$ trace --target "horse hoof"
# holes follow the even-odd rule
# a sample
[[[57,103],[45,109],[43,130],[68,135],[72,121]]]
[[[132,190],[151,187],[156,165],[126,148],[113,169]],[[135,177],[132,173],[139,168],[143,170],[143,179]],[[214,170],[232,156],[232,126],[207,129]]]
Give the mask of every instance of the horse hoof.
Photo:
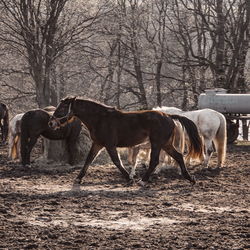
[[[81,184],[77,183],[74,182],[71,189],[73,191],[81,191],[80,185]]]
[[[135,176],[135,174],[130,174],[129,176],[129,180],[133,180]]]
[[[133,178],[130,178],[127,183],[130,185],[133,185],[135,181],[134,180]]]
[[[31,164],[27,164],[23,165],[23,167],[27,169],[31,169]]]
[[[129,179],[125,185],[128,186],[133,186],[135,182],[134,183],[134,179],[130,179],[130,181]]]
[[[74,185],[78,185],[81,184],[81,180],[78,178],[76,178],[73,183]]]
[[[140,186],[145,187],[146,186],[146,182],[145,182],[141,180],[139,180],[138,183]]]
[[[194,176],[191,176],[191,180],[190,181],[192,185],[195,185],[196,184],[196,180]]]

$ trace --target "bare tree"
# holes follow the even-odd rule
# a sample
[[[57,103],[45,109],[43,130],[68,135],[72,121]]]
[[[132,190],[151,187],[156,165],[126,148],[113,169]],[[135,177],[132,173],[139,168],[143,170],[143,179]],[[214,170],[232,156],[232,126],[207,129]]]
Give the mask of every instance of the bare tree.
[[[147,109],[148,105],[145,87],[145,83],[143,78],[142,63],[142,47],[141,32],[140,34],[141,28],[141,20],[142,14],[140,6],[141,5],[140,1],[136,0],[121,0],[123,1],[118,0],[117,3],[121,17],[121,26],[123,36],[121,37],[122,46],[126,48],[124,49],[129,51],[127,61],[127,67],[124,68],[125,71],[133,77],[134,77],[137,83],[137,89],[127,85],[127,90],[131,91],[138,99],[141,105],[141,108]],[[128,65],[132,65],[132,68],[129,68]]]
[[[171,24],[168,26],[182,51],[172,49],[172,53],[176,55],[177,65],[181,66],[183,71],[183,94],[184,92],[183,107],[187,104],[187,100],[191,97],[187,95],[187,87],[192,89],[191,94],[194,98],[194,103],[197,103],[197,97],[201,91],[208,87],[225,88],[232,92],[245,91],[247,87],[245,83],[244,72],[246,61],[246,56],[249,46],[249,1],[240,0],[226,1],[221,0],[215,1],[183,0],[178,1],[174,0],[172,7],[172,13],[168,16]]]
[[[58,94],[51,88],[51,75],[54,69],[55,60],[60,56],[68,49],[79,41],[83,40],[84,36],[80,36],[97,18],[99,11],[88,15],[77,13],[77,6],[71,10],[70,14],[65,12],[66,4],[70,1],[66,0],[48,0],[44,1],[38,0],[9,0],[11,1],[0,0],[3,6],[3,11],[5,18],[1,19],[1,26],[5,29],[1,32],[0,39],[9,44],[18,51],[25,56],[30,68],[30,73],[35,82],[37,103],[41,107],[51,104],[51,100],[58,99],[52,96]],[[84,39],[90,35],[89,32]]]
[[[146,6],[148,14],[143,18],[142,26],[145,33],[145,39],[149,44],[152,49],[152,57],[147,59],[150,61],[153,61],[154,72],[151,72],[154,76],[156,91],[156,102],[157,106],[162,106],[162,69],[167,60],[165,60],[168,55],[167,50],[168,50],[167,37],[167,13],[169,4],[168,1],[160,0],[153,1],[149,1],[145,4],[144,9]]]

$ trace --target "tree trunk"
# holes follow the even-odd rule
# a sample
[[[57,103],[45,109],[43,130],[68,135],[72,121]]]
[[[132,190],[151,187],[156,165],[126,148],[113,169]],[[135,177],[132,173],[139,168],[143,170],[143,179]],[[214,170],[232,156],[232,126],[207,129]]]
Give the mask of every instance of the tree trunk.
[[[160,60],[157,62],[156,69],[156,74],[155,78],[156,86],[157,94],[156,92],[157,106],[161,107],[162,105],[162,101],[161,86],[161,72],[162,64],[162,60]]]
[[[216,69],[215,67],[216,79],[215,86],[219,88],[224,88],[225,86],[225,71],[224,64],[225,60],[224,56],[225,44],[225,37],[224,33],[225,27],[225,19],[223,13],[223,0],[217,0],[216,13],[217,11],[217,37],[216,56]]]

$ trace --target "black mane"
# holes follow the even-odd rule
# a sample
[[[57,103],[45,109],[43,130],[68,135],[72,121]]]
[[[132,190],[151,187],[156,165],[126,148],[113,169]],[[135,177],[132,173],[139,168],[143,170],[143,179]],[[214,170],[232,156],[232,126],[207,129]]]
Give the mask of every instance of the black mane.
[[[120,111],[115,107],[113,107],[100,102],[99,101],[88,98],[86,98],[79,96],[68,96],[64,98],[63,97],[62,101],[70,100],[71,99],[75,99],[75,101],[84,101],[85,103],[100,107],[101,107],[108,111]]]

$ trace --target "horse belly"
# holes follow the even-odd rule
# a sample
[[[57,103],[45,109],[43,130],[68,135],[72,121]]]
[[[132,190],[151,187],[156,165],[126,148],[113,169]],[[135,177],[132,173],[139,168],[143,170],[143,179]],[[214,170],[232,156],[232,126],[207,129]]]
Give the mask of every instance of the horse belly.
[[[148,135],[149,135],[147,131],[130,131],[126,133],[120,133],[118,137],[118,140],[117,147],[129,147],[137,145],[142,143],[148,140]]]
[[[218,130],[220,126],[220,120],[216,117],[201,117],[203,118],[199,120],[198,127],[202,135],[206,138],[211,138],[211,139],[215,137]]]

